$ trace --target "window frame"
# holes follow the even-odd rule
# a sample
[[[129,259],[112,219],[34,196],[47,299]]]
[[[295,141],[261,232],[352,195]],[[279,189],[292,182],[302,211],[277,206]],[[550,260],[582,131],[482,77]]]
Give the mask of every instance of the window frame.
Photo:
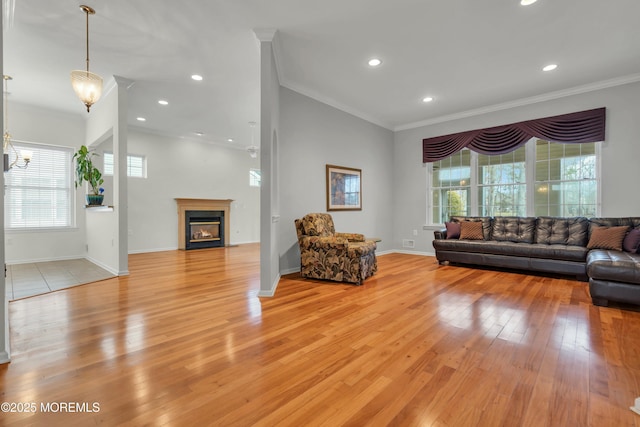
[[[143,155],[133,154],[127,154],[127,177],[130,178],[147,179],[147,157]],[[115,159],[112,151],[105,151],[102,153],[103,159],[103,176],[113,176],[113,172],[108,172],[107,171],[107,156],[111,156],[113,160],[110,167],[112,171],[115,165]],[[131,167],[131,162],[133,158],[141,159],[141,175],[130,175]]]
[[[259,188],[261,187],[261,169],[257,168],[250,168],[249,175],[249,185],[250,187]],[[257,175],[259,177],[255,180],[252,174],[257,171]],[[257,181],[257,185],[254,184],[255,181]]]
[[[73,166],[73,155],[75,151],[74,147],[61,146],[50,144],[17,140],[12,140],[12,144],[19,153],[22,148],[33,151],[35,159],[36,151],[43,150],[55,151],[64,153],[65,159],[64,161],[68,166],[65,179],[66,187],[49,187],[41,186],[33,188],[57,188],[66,191],[68,195],[68,216],[66,225],[28,226],[20,227],[7,225],[11,222],[11,215],[6,211],[12,204],[7,202],[7,196],[13,187],[23,187],[10,184],[10,174],[8,179],[6,174],[18,173],[22,170],[29,171],[29,168],[35,168],[35,163],[33,160],[26,169],[16,168],[9,171],[5,172],[5,212],[4,229],[6,233],[16,233],[66,231],[76,228],[76,190],[74,184],[75,169]]]
[[[526,187],[525,191],[526,199],[526,216],[535,217],[535,186],[541,181],[536,181],[535,169],[536,163],[536,141],[542,139],[533,137],[525,145],[525,169]],[[470,150],[471,181],[470,190],[471,191],[470,204],[471,204],[469,216],[479,216],[478,183],[478,153]],[[602,186],[602,175],[601,170],[603,141],[594,142],[595,150],[595,174],[596,196],[595,217],[601,216]],[[433,212],[434,204],[432,199],[433,181],[433,163],[426,163],[426,183],[427,187],[426,192],[426,227],[443,226],[442,222],[434,221]]]

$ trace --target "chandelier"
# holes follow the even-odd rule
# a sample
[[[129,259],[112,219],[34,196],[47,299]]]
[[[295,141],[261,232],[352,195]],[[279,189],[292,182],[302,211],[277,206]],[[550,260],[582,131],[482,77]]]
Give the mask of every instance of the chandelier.
[[[95,14],[95,10],[89,6],[81,5],[80,8],[86,13],[86,70],[75,70],[71,72],[71,83],[76,94],[85,105],[87,108],[87,112],[89,112],[92,105],[99,100],[102,93],[102,78],[98,75],[89,71],[89,15]]]
[[[8,118],[8,81],[13,79],[12,77],[7,75],[3,75],[4,83],[4,123],[3,146],[3,151],[4,171],[6,172],[15,167],[22,168],[26,168],[31,160],[32,156],[32,152],[27,150],[22,150],[19,154],[12,142],[12,137],[9,131]],[[9,158],[13,156],[13,162]]]

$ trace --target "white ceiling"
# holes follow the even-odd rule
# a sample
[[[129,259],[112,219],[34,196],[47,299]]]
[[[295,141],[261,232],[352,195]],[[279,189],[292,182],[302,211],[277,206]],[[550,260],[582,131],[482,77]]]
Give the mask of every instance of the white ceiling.
[[[69,71],[85,68],[85,15],[78,6],[84,1],[97,12],[89,18],[91,70],[107,80],[116,75],[135,81],[130,90],[129,124],[168,135],[197,139],[193,132],[203,132],[202,140],[242,147],[251,145],[250,121],[259,122],[259,48],[253,29],[278,29],[276,52],[282,85],[391,129],[399,129],[522,102],[528,98],[640,80],[640,0],[541,0],[525,8],[516,0],[136,0],[17,0],[12,26],[4,30],[4,73],[12,76],[9,101],[32,104],[85,116],[87,112],[70,87]],[[379,57],[384,63],[375,69],[366,64],[370,57]],[[544,72],[540,69],[550,63],[558,63],[556,71]],[[199,84],[189,78],[195,73],[205,76]],[[436,99],[427,105],[420,100],[428,94]],[[158,99],[169,100],[169,106],[158,106]],[[143,124],[135,120],[139,115],[148,119]]]

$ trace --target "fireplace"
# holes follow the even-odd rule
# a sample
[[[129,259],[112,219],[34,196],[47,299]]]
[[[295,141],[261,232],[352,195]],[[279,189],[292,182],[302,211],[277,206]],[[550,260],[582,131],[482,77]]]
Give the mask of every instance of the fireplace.
[[[224,225],[225,218],[224,211],[211,211],[187,210],[185,213],[185,250],[225,246]]]
[[[224,247],[229,246],[230,232],[230,207],[233,200],[229,199],[222,200],[208,199],[186,199],[176,199],[178,210],[178,248],[184,250],[207,248]]]

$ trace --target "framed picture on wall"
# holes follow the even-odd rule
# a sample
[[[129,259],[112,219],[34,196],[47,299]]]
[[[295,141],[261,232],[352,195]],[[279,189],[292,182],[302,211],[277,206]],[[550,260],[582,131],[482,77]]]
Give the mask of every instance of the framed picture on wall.
[[[326,164],[326,189],[327,211],[362,210],[362,192],[361,169],[330,165]]]

